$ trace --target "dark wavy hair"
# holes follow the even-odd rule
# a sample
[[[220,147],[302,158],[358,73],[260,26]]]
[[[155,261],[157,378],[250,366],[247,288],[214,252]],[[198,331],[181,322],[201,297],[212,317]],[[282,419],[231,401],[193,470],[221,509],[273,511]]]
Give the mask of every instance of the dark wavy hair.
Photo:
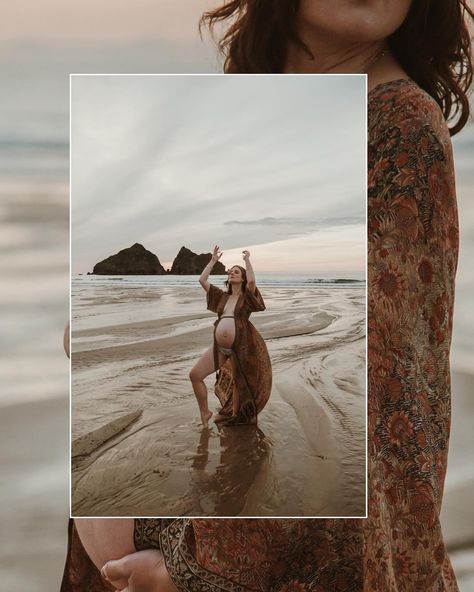
[[[244,268],[239,265],[235,265],[230,268],[231,269],[237,267],[241,270],[242,274],[243,281],[242,282],[242,292],[246,290],[245,289],[247,285],[247,276],[245,268]],[[230,284],[228,280],[227,279],[224,283],[227,289],[227,293],[230,294],[232,293],[232,289]]]
[[[467,122],[470,112],[468,94],[473,78],[471,39],[467,23],[468,16],[474,20],[474,14],[465,0],[413,0],[405,21],[387,40],[392,53],[401,66],[414,81],[434,98],[441,108],[446,121],[455,121],[450,130],[452,136],[460,131]],[[292,41],[311,54],[301,39],[297,37],[294,26],[301,0],[227,0],[222,6],[203,14],[200,25],[209,27],[214,34],[216,24],[224,23],[227,28],[218,42],[218,47],[225,58],[224,69],[225,73],[283,73],[288,42]]]

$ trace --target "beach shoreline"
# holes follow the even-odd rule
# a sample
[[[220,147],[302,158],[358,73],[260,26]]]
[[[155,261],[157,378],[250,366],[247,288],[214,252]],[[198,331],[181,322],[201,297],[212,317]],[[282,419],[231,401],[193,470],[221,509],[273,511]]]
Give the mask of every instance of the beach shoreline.
[[[333,289],[310,286],[305,288],[265,287],[266,312],[252,315],[251,320],[267,342],[273,368],[273,388],[270,401],[260,415],[258,429],[248,426],[203,430],[188,376],[189,370],[212,341],[212,324],[216,316],[205,310],[205,296],[200,287],[167,286],[160,289],[149,320],[130,321],[134,304],[129,302],[120,313],[125,322],[100,326],[99,310],[110,311],[110,292],[102,302],[97,291],[93,298],[83,293],[77,308],[78,327],[72,326],[72,437],[73,441],[72,492],[72,513],[76,516],[178,516],[365,516],[365,290],[358,288]],[[211,410],[217,410],[212,374],[207,380]],[[91,318],[98,319],[98,327],[91,327]],[[78,441],[88,454],[79,454]],[[186,301],[186,309],[180,314],[181,303]]]

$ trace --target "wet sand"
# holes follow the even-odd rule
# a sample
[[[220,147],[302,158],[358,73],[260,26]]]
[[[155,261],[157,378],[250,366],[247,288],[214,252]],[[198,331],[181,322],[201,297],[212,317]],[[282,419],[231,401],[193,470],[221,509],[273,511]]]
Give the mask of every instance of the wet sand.
[[[72,389],[72,511],[74,516],[365,516],[365,290],[358,288],[265,288],[266,311],[250,318],[266,340],[273,366],[273,387],[270,401],[260,415],[258,428],[247,426],[203,429],[198,418],[198,410],[188,377],[189,370],[212,341],[213,314],[205,310],[205,295],[199,287],[166,286],[144,307],[145,290],[116,288],[115,297],[95,295],[93,299],[84,296],[77,302],[77,321],[73,324]],[[88,314],[101,308],[113,323],[102,328],[97,314]],[[217,409],[212,376],[207,379],[211,409]],[[116,318],[133,318],[133,309],[139,307],[141,320],[119,323]],[[122,292],[124,308],[117,314],[117,294]]]
[[[0,500],[0,518],[4,535],[0,540],[0,571],[5,588],[17,592],[28,590],[37,592],[58,590],[65,557],[67,541],[68,490],[67,469],[67,419],[68,399],[65,395],[55,398],[3,407],[0,416],[0,431],[3,445],[2,458],[3,477]],[[441,517],[445,541],[457,576],[460,592],[474,592],[474,555],[473,512],[471,503],[473,471],[469,459],[474,458],[474,445],[470,427],[474,413],[472,394],[474,387],[474,374],[454,372],[453,377],[453,414],[448,469]]]
[[[68,483],[68,398],[65,393],[58,397],[5,406],[0,409],[0,428],[2,479],[0,490],[0,521],[1,525],[0,550],[0,567],[1,589],[16,592],[58,592],[67,549],[67,517],[69,512]]]

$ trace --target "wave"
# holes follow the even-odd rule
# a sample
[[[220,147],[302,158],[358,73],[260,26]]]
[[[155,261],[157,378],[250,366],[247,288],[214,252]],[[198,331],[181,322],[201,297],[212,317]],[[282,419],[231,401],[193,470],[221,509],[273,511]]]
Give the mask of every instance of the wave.
[[[345,278],[337,278],[329,279],[317,278],[313,278],[311,279],[305,280],[304,284],[305,283],[321,283],[325,284],[330,283],[338,284],[345,283],[343,284],[350,283],[359,283],[364,284],[366,280],[361,280]]]
[[[120,287],[118,286],[137,288],[154,288],[170,286],[198,286],[198,276],[173,275],[169,274],[153,276],[104,276],[90,274],[92,275],[73,275],[72,282],[74,288],[85,286],[96,288],[111,286]],[[259,274],[257,278],[257,284],[262,288],[267,287],[283,288],[290,287],[304,287],[309,288],[313,287],[333,289],[350,287],[357,288],[364,288],[366,284],[365,280],[350,278],[313,278],[308,275],[304,277],[292,275],[276,277],[271,275]],[[210,278],[211,283],[223,288],[226,277],[214,275]]]

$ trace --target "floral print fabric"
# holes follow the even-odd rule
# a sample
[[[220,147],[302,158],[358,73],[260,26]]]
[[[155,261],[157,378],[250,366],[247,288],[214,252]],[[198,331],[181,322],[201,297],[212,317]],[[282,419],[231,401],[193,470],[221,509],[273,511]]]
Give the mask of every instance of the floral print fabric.
[[[227,426],[248,424],[257,422],[257,415],[263,408],[267,402],[270,395],[272,382],[272,372],[271,363],[266,345],[262,337],[249,319],[251,313],[265,310],[265,305],[259,290],[255,287],[255,294],[246,288],[239,297],[234,308],[235,334],[231,356],[219,371],[219,379],[216,383],[215,392],[220,401],[222,406],[219,412],[221,425]],[[218,314],[218,319],[214,325],[214,356],[215,366],[218,366],[218,350],[215,335],[215,331],[224,310],[229,295],[211,283],[207,295],[207,308]],[[233,416],[233,384],[238,392],[239,403],[237,412]]]
[[[459,592],[444,544],[439,519],[446,470],[450,422],[450,378],[449,361],[458,242],[458,225],[451,145],[448,130],[437,104],[412,81],[399,80],[377,86],[369,95],[368,170],[368,519],[253,520],[178,519],[160,528],[159,539],[168,569],[179,590],[198,592],[239,591],[302,592]],[[136,529],[142,528],[141,520],[136,520]]]

